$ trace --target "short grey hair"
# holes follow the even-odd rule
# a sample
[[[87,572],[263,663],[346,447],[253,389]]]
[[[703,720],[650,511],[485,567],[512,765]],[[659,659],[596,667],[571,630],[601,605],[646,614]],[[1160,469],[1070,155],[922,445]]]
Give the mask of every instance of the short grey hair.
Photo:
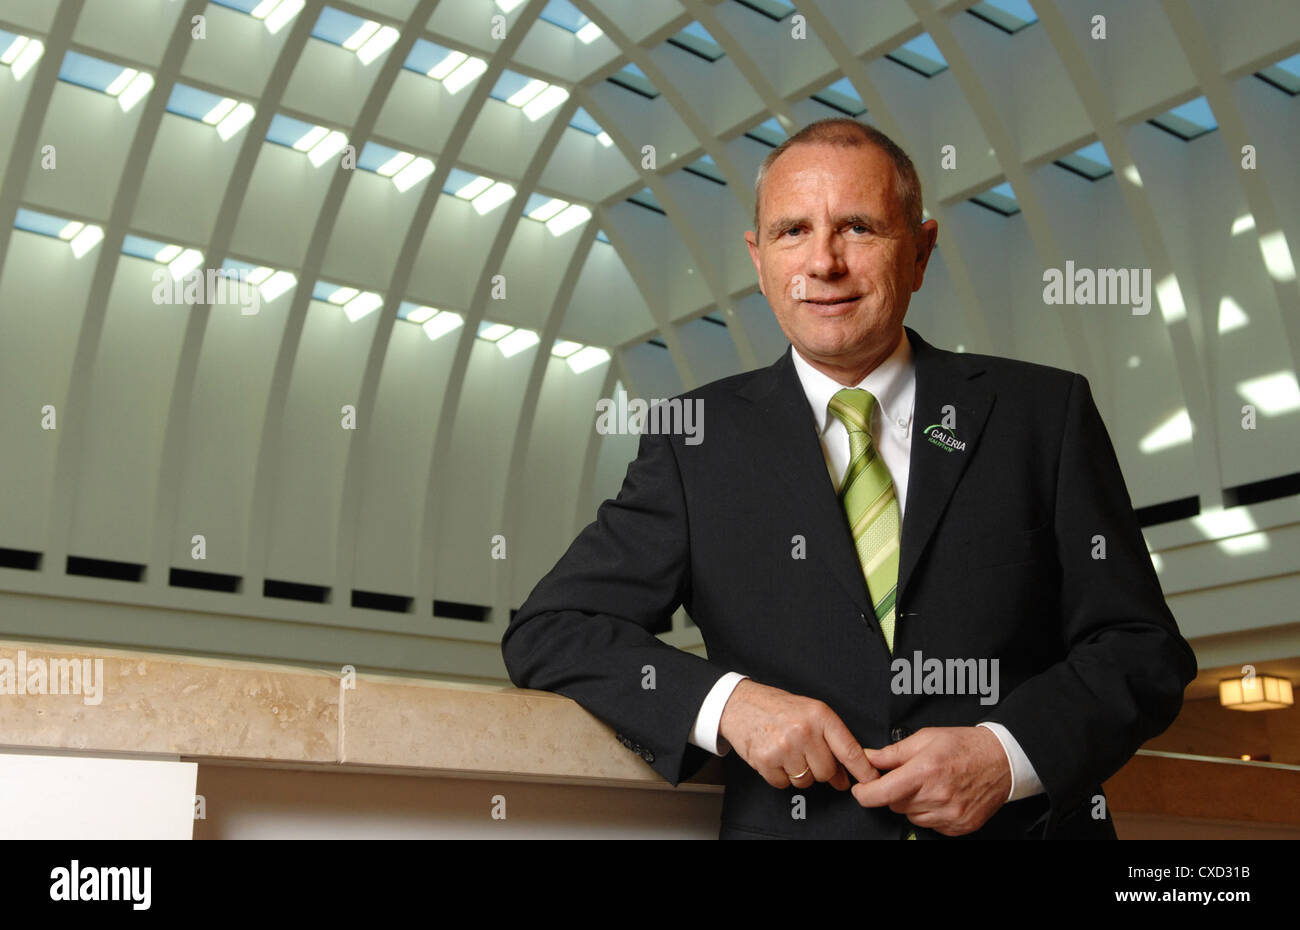
[[[874,145],[884,151],[894,165],[897,180],[896,189],[901,196],[904,213],[913,232],[923,224],[923,212],[921,184],[912,160],[889,136],[872,126],[849,117],[832,117],[811,123],[789,137],[766,156],[759,168],[755,182],[754,231],[759,233],[759,207],[763,182],[772,164],[790,147],[801,144],[815,144],[854,148],[866,145]]]

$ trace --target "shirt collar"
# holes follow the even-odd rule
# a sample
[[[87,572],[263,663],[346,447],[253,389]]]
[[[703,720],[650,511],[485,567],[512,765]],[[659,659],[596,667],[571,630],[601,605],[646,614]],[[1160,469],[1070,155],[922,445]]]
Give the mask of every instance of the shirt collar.
[[[851,386],[868,390],[876,399],[886,423],[895,428],[905,429],[911,420],[915,390],[915,372],[911,347],[905,330],[895,350],[857,384]],[[812,366],[792,347],[792,360],[805,393],[819,433],[824,433],[831,423],[832,417],[828,409],[829,402],[838,391],[846,387]]]

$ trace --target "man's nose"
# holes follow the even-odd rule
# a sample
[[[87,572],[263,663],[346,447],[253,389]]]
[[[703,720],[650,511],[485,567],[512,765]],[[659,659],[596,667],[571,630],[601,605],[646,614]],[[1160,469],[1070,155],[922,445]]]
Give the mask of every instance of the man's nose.
[[[808,259],[808,271],[811,276],[820,278],[837,276],[846,272],[842,251],[842,244],[831,230],[816,231],[811,235]]]

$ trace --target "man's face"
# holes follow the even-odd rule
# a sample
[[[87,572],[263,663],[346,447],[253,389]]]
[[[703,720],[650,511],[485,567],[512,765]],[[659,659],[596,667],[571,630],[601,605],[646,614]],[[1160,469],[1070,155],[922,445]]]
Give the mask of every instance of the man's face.
[[[764,293],[787,339],[816,367],[853,375],[875,366],[895,348],[912,292],[920,288],[938,227],[932,219],[916,231],[909,228],[897,187],[896,172],[888,155],[874,145],[847,148],[820,144],[798,144],[785,151],[770,167],[762,185],[758,230],[744,235]]]

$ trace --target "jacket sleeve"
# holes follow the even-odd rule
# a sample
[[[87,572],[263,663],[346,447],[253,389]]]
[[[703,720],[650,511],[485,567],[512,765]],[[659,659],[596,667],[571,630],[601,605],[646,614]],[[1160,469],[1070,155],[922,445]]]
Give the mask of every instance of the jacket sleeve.
[[[1193,651],[1179,633],[1150,559],[1114,450],[1083,375],[1073,375],[1060,450],[1055,505],[1055,537],[1060,570],[1059,626],[1066,657],[1014,689],[986,719],[1006,725],[1023,748],[1045,788],[1055,815],[1087,801],[1087,794],[1126,763],[1144,742],[1168,728],[1181,708],[1184,688],[1198,672]]]
[[[653,634],[690,595],[690,555],[686,503],[670,437],[645,432],[616,499],[601,504],[594,522],[585,527],[553,569],[536,586],[509,625],[502,640],[503,659],[514,685],[567,695],[618,732],[618,737],[674,786],[695,772],[709,755],[687,741],[708,691],[727,670],[661,641]]]

